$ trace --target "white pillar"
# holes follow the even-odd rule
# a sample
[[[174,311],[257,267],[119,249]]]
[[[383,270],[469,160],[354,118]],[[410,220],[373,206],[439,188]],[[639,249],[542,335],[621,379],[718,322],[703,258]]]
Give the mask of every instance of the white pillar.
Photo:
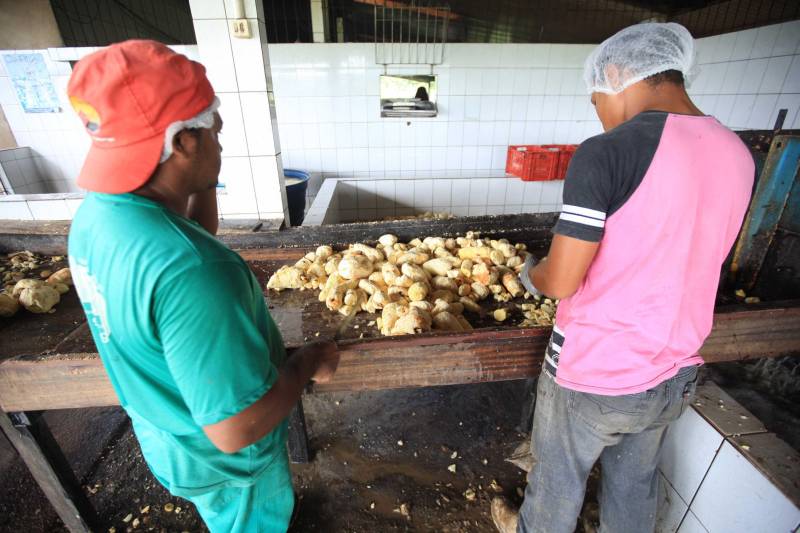
[[[226,186],[219,193],[220,213],[223,218],[260,219],[283,219],[288,226],[289,221],[270,71],[263,3],[257,0],[242,0],[251,38],[235,38],[230,27],[236,12],[237,0],[190,0],[190,4],[200,59],[206,68],[208,77],[221,102],[220,113],[224,123],[221,138],[223,149],[220,182]]]
[[[327,27],[328,23],[327,14],[327,0],[310,0],[311,19],[312,23],[313,42],[318,43],[328,42],[327,33]]]

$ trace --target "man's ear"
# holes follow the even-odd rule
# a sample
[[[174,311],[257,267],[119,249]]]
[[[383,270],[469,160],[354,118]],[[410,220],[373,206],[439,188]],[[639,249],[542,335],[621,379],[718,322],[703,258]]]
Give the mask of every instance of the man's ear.
[[[173,153],[181,157],[189,159],[193,157],[197,153],[199,146],[199,136],[192,130],[184,129],[175,134],[172,141],[173,145]]]

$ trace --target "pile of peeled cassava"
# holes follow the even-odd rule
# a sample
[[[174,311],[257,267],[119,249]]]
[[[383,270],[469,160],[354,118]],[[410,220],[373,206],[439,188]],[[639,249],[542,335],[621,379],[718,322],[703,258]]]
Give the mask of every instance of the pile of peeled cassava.
[[[391,234],[383,235],[375,246],[359,243],[350,245],[348,249],[335,253],[331,246],[321,246],[306,255],[292,266],[284,266],[272,275],[267,284],[268,289],[279,291],[285,289],[320,290],[319,299],[331,310],[348,316],[359,312],[380,313],[376,323],[383,335],[403,335],[431,331],[463,331],[472,329],[470,322],[464,317],[465,312],[483,314],[480,302],[490,298],[504,306],[493,311],[493,319],[502,322],[517,308],[524,317],[521,326],[551,325],[557,302],[537,297],[532,299],[517,277],[528,254],[525,244],[513,244],[505,239],[481,239],[477,232],[468,232],[465,237],[450,238],[434,237],[418,238],[404,244]],[[509,302],[517,297],[532,301],[513,306]]]
[[[9,318],[13,316],[22,308],[32,313],[54,313],[54,306],[60,302],[61,295],[67,292],[72,282],[70,268],[62,268],[54,272],[47,268],[59,264],[64,258],[60,256],[49,258],[44,258],[28,251],[10,253],[0,266],[3,282],[3,289],[0,293],[0,317]],[[36,274],[35,270],[45,267]]]

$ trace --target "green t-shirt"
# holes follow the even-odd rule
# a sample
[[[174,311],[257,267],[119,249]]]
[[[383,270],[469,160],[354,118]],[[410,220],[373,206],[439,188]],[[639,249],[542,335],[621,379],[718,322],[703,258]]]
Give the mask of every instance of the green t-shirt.
[[[285,454],[286,422],[264,438],[232,455],[221,452],[208,440],[201,428],[235,415],[265,394],[277,379],[277,369],[286,357],[281,335],[267,311],[261,289],[244,261],[193,221],[176,214],[154,201],[132,194],[112,195],[88,193],[71,225],[68,250],[72,275],[102,360],[121,403],[130,416],[144,456],[156,476],[174,494],[187,496],[226,486],[249,486],[281,454]]]

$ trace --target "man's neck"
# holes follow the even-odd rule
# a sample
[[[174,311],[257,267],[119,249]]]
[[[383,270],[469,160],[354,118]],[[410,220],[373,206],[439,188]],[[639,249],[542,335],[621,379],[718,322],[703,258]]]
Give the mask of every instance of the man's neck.
[[[630,103],[626,109],[626,121],[641,113],[647,111],[658,111],[677,114],[692,115],[703,115],[703,112],[695,106],[682,86],[667,83],[663,83],[655,88],[641,87],[645,90],[639,92],[635,98],[631,99]]]
[[[132,193],[152,200],[164,206],[175,213],[185,217],[187,211],[188,201],[191,194],[181,191],[162,183],[156,182],[149,182]]]

